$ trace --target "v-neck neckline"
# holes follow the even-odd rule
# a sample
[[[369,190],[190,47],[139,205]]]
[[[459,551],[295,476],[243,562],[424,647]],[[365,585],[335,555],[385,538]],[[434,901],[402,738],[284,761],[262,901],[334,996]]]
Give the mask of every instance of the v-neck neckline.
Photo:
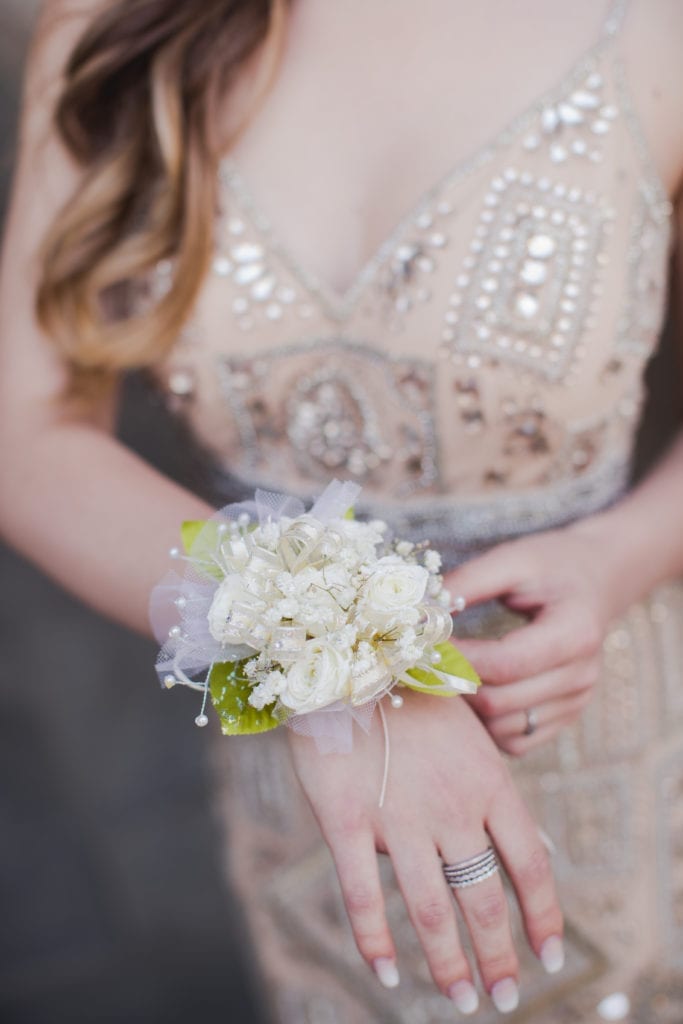
[[[219,165],[220,182],[230,190],[258,232],[307,292],[319,302],[328,316],[340,322],[348,320],[355,311],[362,295],[391,255],[405,238],[409,228],[446,190],[484,166],[505,146],[513,144],[526,126],[546,107],[555,105],[562,96],[595,68],[598,59],[613,40],[617,32],[605,30],[606,21],[600,37],[577,58],[568,70],[555,84],[529,103],[520,113],[514,116],[487,142],[479,146],[468,156],[458,161],[443,175],[421,193],[416,201],[398,220],[353,277],[346,289],[340,290],[327,283],[296,257],[294,250],[283,240],[273,226],[260,201],[256,198],[234,158],[229,154],[222,158]]]

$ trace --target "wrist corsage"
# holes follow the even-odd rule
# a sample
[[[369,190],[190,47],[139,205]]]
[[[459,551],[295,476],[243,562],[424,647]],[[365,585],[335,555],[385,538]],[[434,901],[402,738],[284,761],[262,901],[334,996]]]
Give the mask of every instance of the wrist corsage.
[[[205,522],[186,522],[181,529],[184,551],[173,549],[170,556],[184,565],[184,572],[172,572],[152,591],[151,620],[162,647],[155,666],[164,687],[182,684],[204,692],[203,706],[195,724],[207,725],[206,706],[209,695],[226,735],[261,733],[283,724],[314,737],[321,752],[351,750],[354,720],[367,731],[373,711],[386,696],[395,708],[402,706],[401,687],[443,697],[476,692],[479,682],[476,672],[451,642],[453,600],[442,584],[440,555],[426,544],[390,539],[385,523],[355,521],[351,510],[361,490],[356,484],[333,481],[307,512],[299,499],[257,490],[254,501],[230,505]]]

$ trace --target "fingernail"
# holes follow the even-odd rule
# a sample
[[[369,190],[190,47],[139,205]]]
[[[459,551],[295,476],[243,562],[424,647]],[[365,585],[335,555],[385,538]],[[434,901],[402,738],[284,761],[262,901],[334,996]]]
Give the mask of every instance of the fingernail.
[[[547,851],[551,856],[557,854],[557,848],[552,839],[544,829],[538,826],[538,834]]]
[[[373,961],[373,968],[380,982],[384,987],[390,989],[399,986],[400,976],[395,961],[390,958],[378,958]]]
[[[540,960],[546,972],[550,974],[558,973],[564,966],[565,959],[564,948],[562,940],[559,936],[552,936],[545,941],[542,946],[540,952]]]
[[[519,990],[517,984],[513,978],[507,978],[495,983],[491,990],[491,997],[495,1007],[501,1013],[505,1014],[510,1013],[517,1009],[519,1002]]]
[[[473,985],[468,981],[462,980],[450,986],[448,993],[449,997],[454,1003],[459,1012],[466,1016],[475,1013],[479,1006],[479,1001],[477,992]]]

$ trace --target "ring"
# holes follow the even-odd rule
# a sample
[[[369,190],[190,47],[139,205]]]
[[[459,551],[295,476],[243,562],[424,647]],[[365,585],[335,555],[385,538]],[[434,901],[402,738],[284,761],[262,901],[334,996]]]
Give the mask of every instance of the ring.
[[[466,888],[484,881],[499,871],[499,865],[493,847],[489,846],[483,853],[455,864],[443,864],[443,871],[448,885],[454,889]]]
[[[531,736],[538,729],[538,714],[535,708],[531,708],[525,711],[526,719],[526,724],[522,734],[525,736]]]

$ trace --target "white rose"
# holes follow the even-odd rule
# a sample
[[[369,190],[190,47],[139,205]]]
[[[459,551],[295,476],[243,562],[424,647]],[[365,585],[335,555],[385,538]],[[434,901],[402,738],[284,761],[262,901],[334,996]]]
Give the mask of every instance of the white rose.
[[[288,671],[280,693],[280,699],[283,705],[298,713],[305,713],[319,709],[349,695],[350,681],[350,660],[347,652],[341,651],[328,642],[320,639],[315,639],[305,642],[301,655]]]
[[[241,576],[237,574],[231,574],[224,578],[215,593],[208,614],[208,622],[211,635],[218,643],[239,643],[244,642],[241,638],[236,637],[234,627],[230,623],[229,618],[236,603],[249,605],[257,603],[260,609],[264,604],[245,590]]]
[[[363,615],[371,625],[379,627],[400,623],[406,624],[417,621],[418,613],[417,609],[424,598],[429,576],[428,571],[422,566],[392,560],[390,556],[379,560],[373,568],[363,588],[361,602]]]

